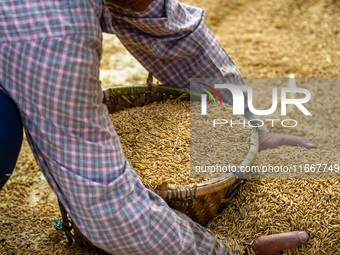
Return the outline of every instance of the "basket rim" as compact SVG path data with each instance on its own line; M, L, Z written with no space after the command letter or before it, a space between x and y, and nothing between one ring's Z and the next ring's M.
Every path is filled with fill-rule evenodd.
M209 193L213 193L231 185L237 181L241 179L237 174L233 173L228 173L216 178L196 184L196 190L195 194L198 196ZM249 148L248 152L245 157L243 161L237 166L238 169L242 167L251 166L254 162L256 158L257 153L259 144L259 139L257 131L254 127L253 131L250 137ZM187 192L186 186L177 186L169 185L167 189L173 189L183 193ZM168 194L168 190L153 189L157 194L164 198L166 198Z
M178 97L185 95L187 99L190 99L190 95L198 99L199 94L191 91L185 88L181 88L148 82L143 84L131 85L103 88L104 97L107 101L111 97L132 95L135 94L145 94L149 93L154 94L161 93L173 95ZM195 188L195 192L196 196L208 193L206 192L212 193L231 185L238 180L243 178L234 173L227 173L219 177L199 183L191 185L181 185L177 186L169 184L165 189L156 188L152 190L165 199L168 195L168 190L175 190L178 192L184 193L188 192L188 187ZM238 170L242 167L251 166L254 162L256 158L259 146L259 136L256 128L251 128L252 132L250 136L249 149L243 160L237 167ZM246 119L243 115L239 117Z

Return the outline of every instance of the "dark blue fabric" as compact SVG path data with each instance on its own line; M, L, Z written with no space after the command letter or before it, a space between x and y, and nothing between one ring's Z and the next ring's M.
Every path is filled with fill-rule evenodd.
M4 92L0 91L0 189L4 186L10 175L14 169L20 149L22 143L23 135L23 128L19 112L15 104Z

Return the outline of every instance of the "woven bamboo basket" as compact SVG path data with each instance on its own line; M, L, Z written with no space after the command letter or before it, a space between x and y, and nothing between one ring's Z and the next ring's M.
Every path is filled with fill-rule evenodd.
M200 183L190 187L186 186L181 187L168 185L164 183L152 190L160 196L167 202L169 206L184 213L197 222L204 225L218 213L222 211L233 197L235 196L243 180L243 176L241 172L238 173L227 173L223 176ZM111 88L103 90L104 96L103 102L107 107L110 113L127 108L141 106L155 102L163 101L167 99L180 98L183 100L190 100L190 92L184 89L158 85L149 82L145 84ZM96 247L82 234L69 216L61 203L59 203L60 209L63 217L58 226L55 225L58 231L65 232L70 243L74 239L78 244L96 250L97 254L108 254ZM249 150L246 156L239 166L250 166L254 163L258 149L259 141L257 130L254 128L250 138L250 145ZM200 101L200 94L194 95L191 91L191 99L196 97Z

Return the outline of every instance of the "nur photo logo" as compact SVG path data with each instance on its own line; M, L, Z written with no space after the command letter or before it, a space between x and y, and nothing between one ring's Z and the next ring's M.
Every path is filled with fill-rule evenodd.
M231 94L232 101L233 115L245 115L245 107L252 115L265 116L272 114L277 111L278 106L279 90L280 89L280 100L281 116L287 116L287 108L297 107L305 116L312 115L304 105L306 103L311 99L311 94L309 90L305 88L293 87L285 87L279 88L275 87L272 88L271 106L269 109L261 110L255 108L253 102L253 87L239 86L233 84L223 83L216 83L212 85L207 84L207 82L197 82L197 86L200 91L202 91L201 96L201 114L207 116L208 98L213 101L216 106L218 104L223 105L222 101L223 101L222 95L229 97ZM232 128L232 126L241 124L245 126L247 125L253 128L252 122L258 123L256 126L270 125L273 127L279 121L283 127L294 127L298 125L297 119L261 119L259 118L240 121L236 120L219 118L221 119L213 119L213 126L229 124ZM300 98L290 97L293 95L300 93ZM219 104L215 98L215 97L219 100Z

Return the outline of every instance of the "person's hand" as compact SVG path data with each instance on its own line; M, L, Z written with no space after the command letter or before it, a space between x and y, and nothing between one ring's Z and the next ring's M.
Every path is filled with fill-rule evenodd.
M282 250L292 249L298 247L307 241L309 237L306 231L295 231L291 232L269 235L261 236L254 240L247 240L252 241L249 247L254 251L256 255L277 255L282 254Z
M306 139L298 136L289 135L272 133L266 133L260 137L259 146L259 151L269 149L276 148L283 145L298 146L304 147L308 149L312 149L317 147L317 146L311 143Z

